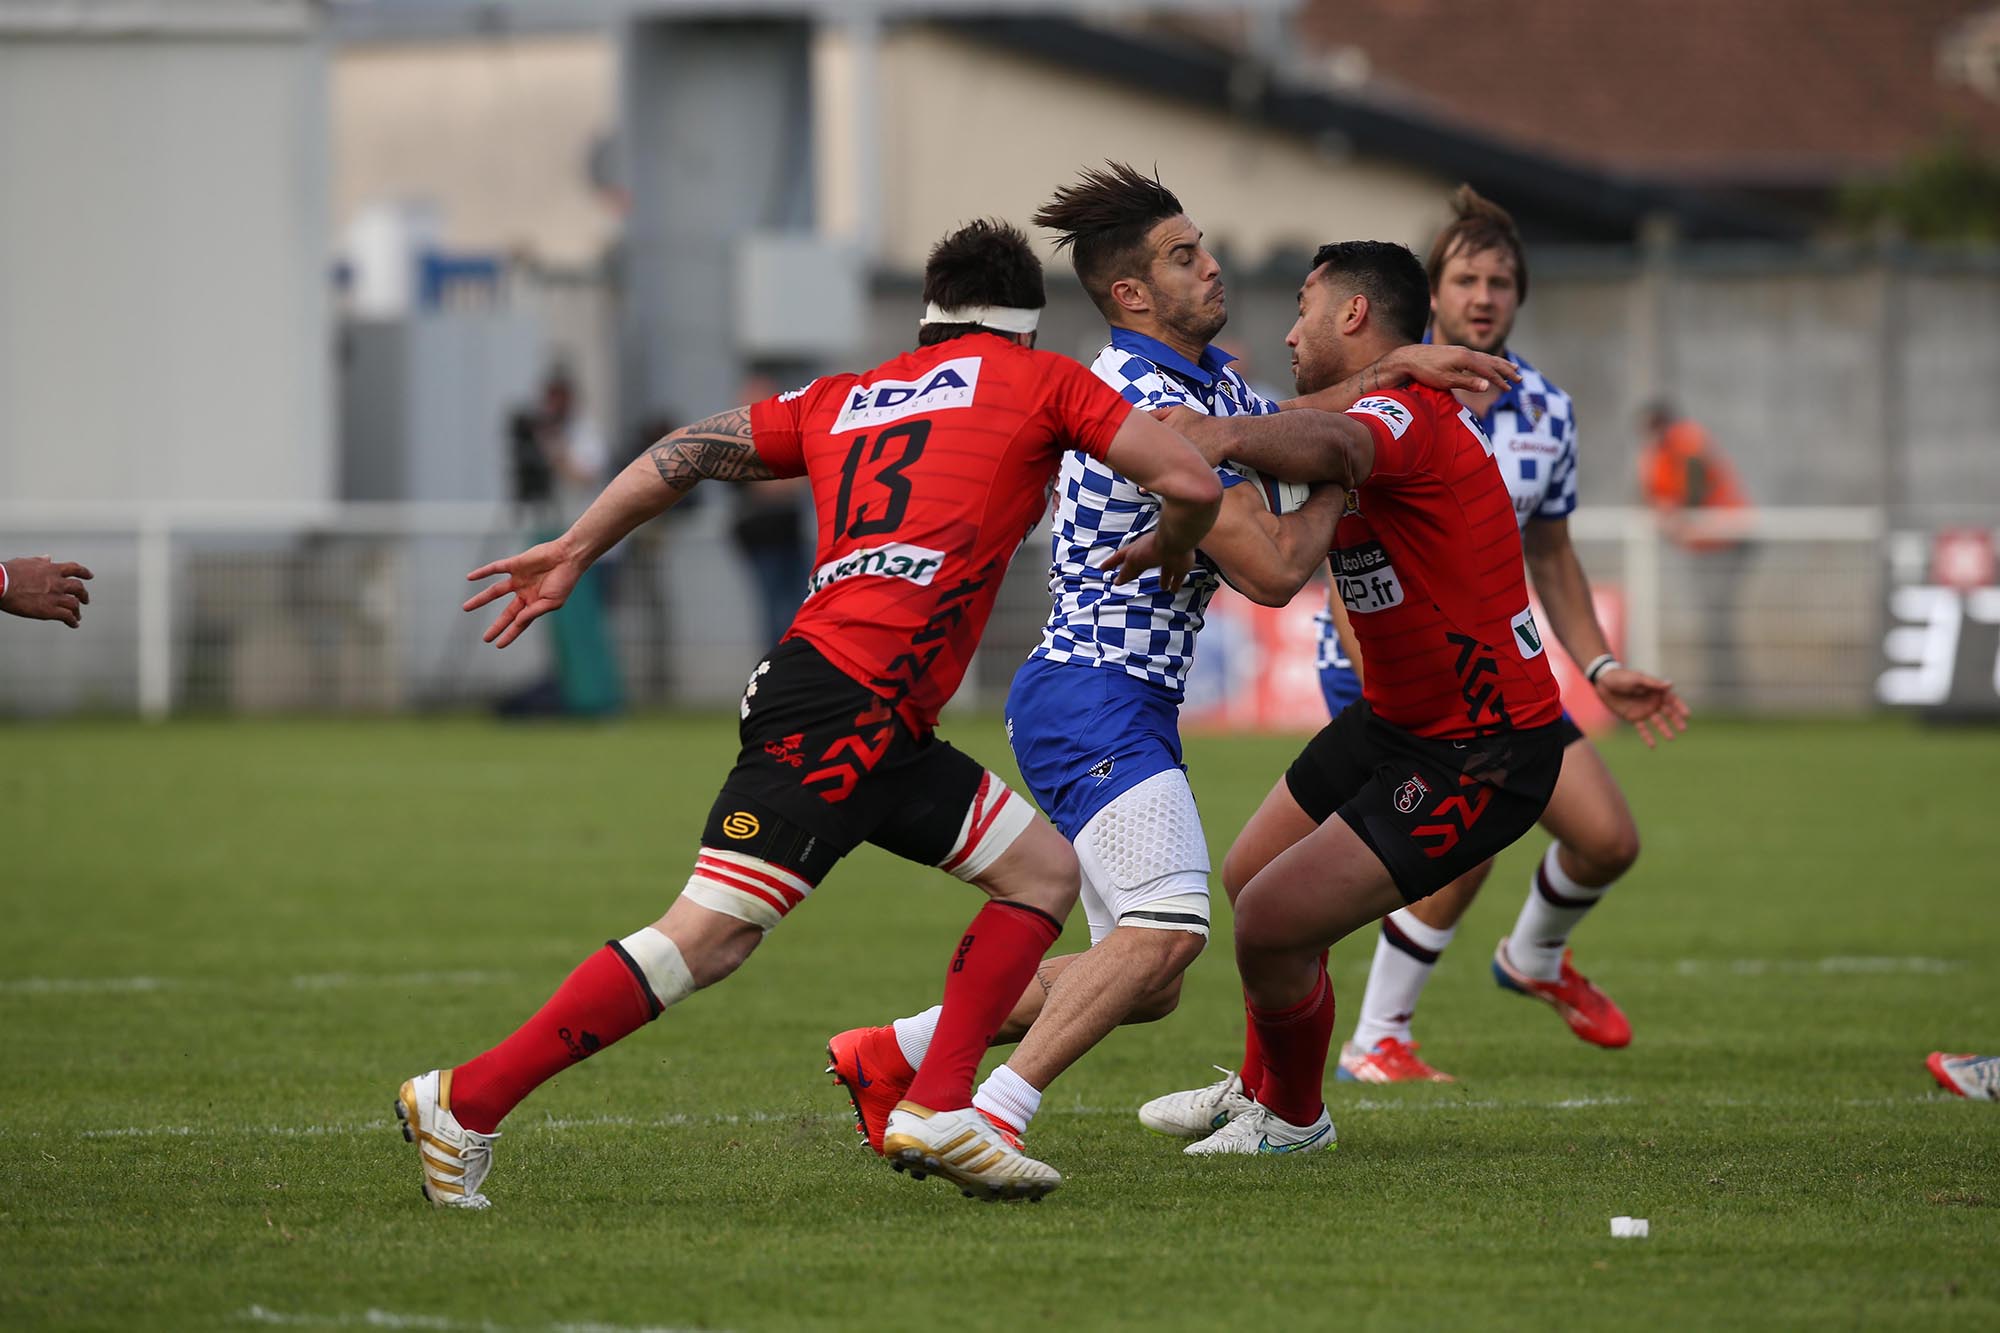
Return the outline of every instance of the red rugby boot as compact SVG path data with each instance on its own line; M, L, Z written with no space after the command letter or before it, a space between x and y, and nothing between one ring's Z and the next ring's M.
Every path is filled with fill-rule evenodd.
M1496 948L1492 966L1493 975L1500 987L1540 1000L1554 1007L1577 1037L1604 1048L1623 1048L1631 1041L1631 1025L1614 1002L1588 980L1575 971L1571 963L1571 951L1564 950L1559 979L1545 982L1518 972L1509 960L1504 937Z
M829 1039L827 1072L846 1090L855 1112L857 1133L863 1136L870 1150L880 1155L889 1114L903 1098L916 1074L901 1052L892 1025L848 1030Z

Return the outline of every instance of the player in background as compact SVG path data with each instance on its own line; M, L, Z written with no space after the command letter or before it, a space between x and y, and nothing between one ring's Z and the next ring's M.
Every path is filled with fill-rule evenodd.
M1326 606L1315 614L1316 640L1315 668L1329 716L1337 716L1347 706L1362 696L1361 678L1357 667L1358 651L1346 610L1339 597L1337 582L1329 581Z
M1225 860L1224 881L1234 900L1237 955L1248 1015L1244 1064L1219 1087L1169 1095L1142 1108L1142 1123L1194 1136L1220 1125L1188 1153L1307 1153L1332 1146L1335 1134L1320 1092L1335 1014L1325 951L1348 933L1425 896L1519 837L1538 818L1556 783L1562 748L1559 698L1529 606L1511 501L1475 417L1447 392L1417 386L1364 395L1319 442L1286 450L1213 421L1201 433L1202 445L1286 479L1337 478L1349 492L1331 555L1340 593L1367 663L1363 696L1311 740L1238 837ZM1422 336L1429 301L1425 275L1413 253L1389 242L1349 242L1321 247L1300 292L1299 318L1289 337L1299 390L1311 392Z
M1177 709L1208 600L1225 579L1257 602L1283 606L1323 560L1342 497L1330 488L1280 517L1237 469L1218 467L1226 496L1193 574L1179 588L1136 573L1152 558L1159 510L1144 484L1109 460L1067 455L1057 489L1050 584L1053 608L1041 642L1015 676L1006 707L1010 739L1029 790L1078 851L1091 947L1043 963L996 1039L1022 1044L979 1088L974 1106L1018 1140L1052 1081L1120 1023L1158 1020L1177 1005L1182 973L1206 944L1209 925L1207 846L1182 758ZM1326 426L1327 412L1286 413L1250 389L1212 342L1227 321L1226 293L1218 265L1175 195L1154 178L1114 162L1059 190L1035 217L1069 250L1079 278L1112 329L1093 371L1132 404L1230 420L1258 438L1284 439ZM831 1071L850 1093L864 1135L872 1146L912 1069L923 1061L937 1009L839 1035L830 1044ZM1352 401L1364 384L1396 382L1417 371L1447 383L1479 383L1506 363L1448 348L1412 348L1358 374L1339 405Z
M1055 1171L1015 1151L969 1109L975 1065L1075 902L1079 877L1072 848L995 775L933 734L938 711L959 686L1011 556L1038 520L1060 459L1071 448L1110 462L1161 496L1158 553L1163 584L1179 585L1221 499L1213 471L1179 436L1130 406L1066 357L1031 350L1044 293L1040 263L1018 229L979 221L945 238L928 257L919 348L861 374L840 374L671 433L616 478L563 537L472 572L473 579L504 575L465 603L468 611L512 595L485 637L502 648L563 601L585 569L637 525L669 509L700 480L808 476L820 524L812 592L781 643L752 673L742 700L741 751L709 814L692 878L662 918L586 957L538 1013L499 1045L467 1062L404 1082L395 1108L421 1155L425 1194L437 1204L478 1208L500 1122L536 1086L641 1027L687 995L724 977L862 841L972 882L990 897L955 944L931 1050L889 1123L888 1154L898 1169L936 1173L988 1198L1039 1197L1060 1182Z
M1611 651L1567 527L1577 492L1577 427L1571 399L1510 348L1509 337L1528 288L1528 256L1507 212L1464 185L1452 198L1453 219L1431 246L1427 264L1433 339L1503 355L1521 372L1517 386L1458 392L1490 439L1520 526L1530 579L1550 629L1610 711L1632 723L1649 746L1684 729L1688 711L1667 682L1622 666ZM1571 965L1568 942L1572 932L1639 855L1639 835L1625 798L1599 752L1566 717L1563 772L1540 822L1555 838L1539 864L1513 928L1495 949L1491 970L1500 987L1550 1004L1579 1038L1606 1048L1628 1045L1631 1027L1617 1005ZM1429 898L1399 908L1384 919L1354 1035L1341 1049L1337 1078L1368 1082L1451 1081L1417 1056L1411 1028L1422 990L1493 865L1489 859ZM1336 696L1341 671L1322 671L1323 691ZM1336 640L1322 627L1322 662Z

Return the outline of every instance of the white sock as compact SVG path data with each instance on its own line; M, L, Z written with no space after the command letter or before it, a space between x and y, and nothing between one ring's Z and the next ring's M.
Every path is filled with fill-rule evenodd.
M902 1054L913 1070L920 1067L933 1037L942 1011L942 1005L936 1005L914 1016L894 1020L893 1026L897 1043Z
M651 926L646 926L618 941L618 946L630 963L638 968L663 1011L696 989L691 974L677 945L663 933Z
M1538 867L1529 892L1506 945L1508 959L1521 973L1539 980L1556 980L1560 977L1561 960L1571 932L1612 886L1586 886L1578 883L1562 870L1558 856L1559 844L1552 844Z
M1456 927L1438 928L1422 922L1405 906L1385 917L1365 990L1353 1043L1358 1049L1367 1050L1388 1036L1407 1042L1411 1039L1411 1024L1419 998L1441 954L1455 935Z
M995 1069L980 1086L973 1099L973 1107L1008 1125L1018 1135L1024 1135L1028 1125L1039 1109L1042 1093L1024 1080L1005 1063Z

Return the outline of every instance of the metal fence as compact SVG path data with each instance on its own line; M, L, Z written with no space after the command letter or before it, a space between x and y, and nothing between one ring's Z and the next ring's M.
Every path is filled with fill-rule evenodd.
M76 713L386 713L482 706L531 691L554 675L553 633L543 624L503 653L479 642L485 618L460 614L465 572L536 537L536 517L502 505L370 504L314 506L0 507L0 555L50 552L91 565L97 576L81 630L11 620L0 625L0 716ZM1699 706L1754 712L1844 712L1871 708L1881 660L1887 558L1882 512L1858 508L1761 510L1750 519L1745 543L1733 551L1688 551L1664 540L1646 511L1597 506L1572 516L1571 530L1589 575L1617 609L1625 657L1671 676ZM753 586L726 538L726 506L716 505L636 533L603 567L604 623L626 702L639 706L723 706L735 700L746 670L767 646L756 639ZM1015 559L961 700L970 707L998 707L1014 668L1036 641L1047 608L1042 533Z

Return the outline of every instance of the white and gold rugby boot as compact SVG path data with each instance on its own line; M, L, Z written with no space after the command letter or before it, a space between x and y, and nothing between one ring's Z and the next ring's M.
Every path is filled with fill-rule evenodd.
M993 1201L1024 1199L1037 1201L1060 1185L1061 1175L1053 1168L1022 1153L1007 1142L998 1129L972 1108L936 1112L904 1099L890 1114L884 1133L882 1150L893 1169L920 1180L927 1174L936 1174L959 1186L965 1196Z
M492 1203L479 1189L492 1167L492 1145L499 1135L482 1134L463 1128L450 1110L451 1070L433 1070L402 1083L394 1109L406 1141L416 1144L422 1169L422 1187L425 1198L439 1207L486 1209Z

